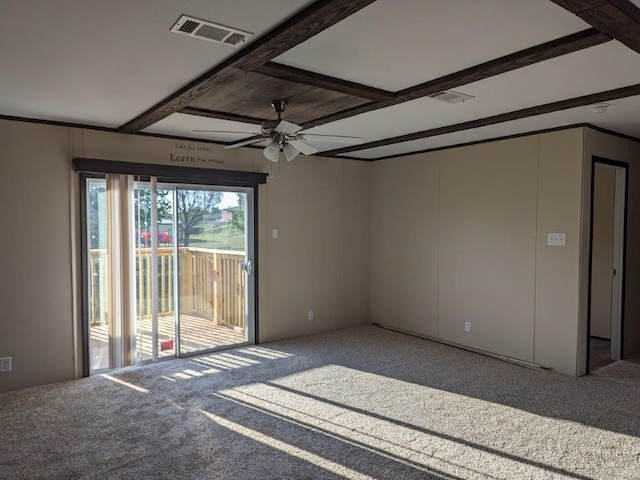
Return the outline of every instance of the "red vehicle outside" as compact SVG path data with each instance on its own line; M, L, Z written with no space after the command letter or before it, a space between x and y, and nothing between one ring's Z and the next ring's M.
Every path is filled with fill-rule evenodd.
M158 232L158 244L162 245L163 244L172 244L173 240L171 236L166 232ZM141 232L139 236L139 240L140 244L147 246L151 244L151 232Z

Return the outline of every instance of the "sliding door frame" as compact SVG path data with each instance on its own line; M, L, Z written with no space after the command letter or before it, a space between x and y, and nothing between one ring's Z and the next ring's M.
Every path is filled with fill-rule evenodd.
M252 272L247 281L253 291L253 305L246 318L252 322L251 329L248 325L247 343L257 344L259 336L258 331L259 317L258 313L259 297L259 263L258 234L259 228L258 211L258 185L266 183L267 173L249 172L173 166L83 158L73 158L73 168L79 175L80 188L79 193L81 246L80 251L80 284L81 305L82 376L90 376L89 340L90 336L88 321L88 246L86 242L88 230L87 219L87 180L91 178L104 178L107 173L137 176L142 179L154 176L159 183L208 186L219 188L230 187L247 189L247 193L251 198L247 203L247 207L252 209L253 222L251 239L247 237L247 241L253 244ZM177 354L175 358L190 356ZM194 354L207 353L203 351Z
M88 266L89 252L87 241L88 236L87 213L88 209L87 204L88 200L86 192L88 179L104 179L105 175L85 173L80 173L79 177L80 183L80 197L79 201L80 211L80 233L81 237L80 260L80 272L81 278L79 283L80 287L81 302L81 320L82 362L82 375L87 378L90 374L90 366L89 349L90 335L88 322L89 314L89 306L87 301L89 290Z

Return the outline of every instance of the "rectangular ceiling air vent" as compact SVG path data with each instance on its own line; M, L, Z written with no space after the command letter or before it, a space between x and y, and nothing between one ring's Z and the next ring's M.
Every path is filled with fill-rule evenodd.
M446 102L452 104L462 102L469 99L476 98L473 96L453 91L442 91L429 95L429 97Z
M182 15L171 29L172 32L193 37L218 43L222 43L236 48L245 43L253 34L249 32L242 31L237 29Z

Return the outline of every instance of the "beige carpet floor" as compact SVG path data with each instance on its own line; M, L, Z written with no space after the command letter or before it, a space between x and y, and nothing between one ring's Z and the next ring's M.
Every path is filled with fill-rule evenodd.
M553 372L528 369L470 352L375 327L364 326L285 341L122 370L112 374L0 394L0 479L406 479L640 479L640 384L596 375L576 379Z

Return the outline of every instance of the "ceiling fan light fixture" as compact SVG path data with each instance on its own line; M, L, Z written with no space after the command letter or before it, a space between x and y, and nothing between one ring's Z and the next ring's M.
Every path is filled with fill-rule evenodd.
M287 144L283 147L283 151L288 162L294 159L300 152L300 151L296 149L293 145L289 144Z
M263 151L263 155L264 155L266 159L272 162L278 162L279 159L280 147L279 143L275 141L271 141Z

